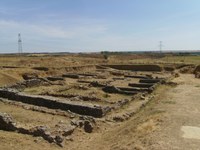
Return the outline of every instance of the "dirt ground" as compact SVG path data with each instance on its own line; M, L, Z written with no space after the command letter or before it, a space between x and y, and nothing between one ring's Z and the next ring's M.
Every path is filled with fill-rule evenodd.
M158 93L165 91L167 88L167 92L165 92L154 100L150 104L134 117L128 121L117 125L108 129L103 133L92 136L90 140L85 141L80 145L73 149L92 149L94 148L98 150L103 149L111 149L130 150L134 149L161 150L200 150L199 130L193 131L189 130L184 131L182 130L184 126L195 127L198 129L200 126L200 121L199 117L200 111L200 106L199 99L200 95L199 91L200 85L200 80L193 77L193 75L182 75L173 81L178 83L178 86L174 88L165 87L159 90ZM189 136L183 136L185 131ZM196 136L193 134L197 134Z
M147 149L158 150L162 149L167 150L171 149L176 150L199 150L200 148L199 134L200 122L199 116L200 114L200 106L199 99L200 95L199 91L200 85L200 80L193 77L193 75L182 75L174 81L179 84L176 88L172 89L165 93L166 95L165 100L160 104L155 107L158 109L165 111L165 118L163 123L159 130L150 135L149 140L153 143ZM191 130L192 127L195 130Z
M88 150L93 149L98 150L102 149L109 150L119 149L120 150L189 150L198 150L199 149L200 142L197 136L191 137L184 136L184 134L183 127L200 127L200 122L199 118L200 106L199 100L200 92L199 94L200 83L200 79L195 79L193 75L182 75L178 78L173 80L179 84L175 87L164 86L157 90L155 95L155 99L153 100L144 108L137 114L129 120L122 123L107 123L101 128L95 132L90 134L79 132L75 133L72 137L73 141L68 141L63 149L81 150L84 149ZM62 149L55 145L49 144L43 140L38 141L34 138L30 136L13 133L2 131L0 131L0 149L51 149ZM189 133L193 131L188 130Z
M0 130L0 150L13 150L17 149L36 150L50 149L55 150L59 149L82 150L129 150L200 150L200 121L199 117L200 111L199 94L200 86L200 79L195 78L193 74L180 74L180 76L172 80L174 82L178 85L162 85L157 88L153 94L154 98L144 107L137 113L127 121L119 122L118 123L106 120L106 118L99 119L94 131L91 133L87 133L80 129L75 130L74 133L67 138L63 148L60 147L55 144L50 144L42 138L38 137ZM22 79L21 75L26 72L33 72L37 73L42 77L50 74L55 75L58 73L63 73L62 69L58 72L56 68L73 66L76 65L87 65L93 62L92 64L107 63L101 58L88 59L83 56L79 58L79 62L75 61L76 56L71 57L65 57L57 58L51 63L52 57L43 57L45 58L38 57L35 59L31 57L32 64L26 64L27 58L19 59L13 61L6 61L5 58L0 60L1 66L13 66L15 63L18 68L2 68L0 71L0 86L8 84L12 84ZM12 115L14 118L27 126L47 124L53 126L62 120L63 121L68 122L67 118L50 114L42 114L39 112L25 109L21 107L7 104L0 102L0 112L5 112ZM29 69L36 66L39 68L44 60L43 66L48 67L52 65L54 61L58 62L53 69L51 68L47 74L41 71ZM127 110L135 109L133 105L129 105Z

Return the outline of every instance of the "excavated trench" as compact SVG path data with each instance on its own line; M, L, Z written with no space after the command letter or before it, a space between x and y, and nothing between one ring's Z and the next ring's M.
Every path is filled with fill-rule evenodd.
M111 73L111 78L115 78L119 72L120 77L116 78L116 80L120 80L123 82L127 82L125 86L120 86L110 85L110 81L108 84L108 80L104 80L107 82L92 81L82 80L86 78L93 80L100 74L94 73L67 73L60 76L54 76L43 78L37 78L25 80L24 82L16 84L7 88L0 88L0 98L8 99L14 101L22 102L27 104L31 104L36 106L40 106L52 109L58 109L66 111L70 111L77 114L91 116L99 118L105 116L107 112L111 111L112 107L108 105L101 105L103 104L98 105L79 101L80 100L74 101L70 101L69 97L60 97L52 95L52 96L33 95L22 93L24 92L18 92L26 88L37 87L41 85L48 86L52 86L54 81L61 81L65 82L66 78L71 78L75 79L77 85L80 82L87 83L89 87L94 87L106 93L115 94L120 94L129 96L133 96L139 93L148 93L152 92L156 84L165 81L162 79L150 77L148 75L144 75L124 74L122 71L120 74L120 70L143 71L155 71L160 72L163 68L158 65L104 65L102 69L108 69L108 67L118 69L116 76ZM139 79L139 83L130 83L128 79L135 79L133 78ZM89 98L83 95L82 98ZM70 69L78 69L73 67ZM111 80L111 82L115 82L115 80ZM97 65L95 69L98 69ZM96 66L91 66L92 68ZM108 94L104 96L109 96Z
M0 99L6 101L24 105L23 109L27 110L28 103L32 107L37 107L43 111L39 111L35 108L30 110L38 111L39 113L43 112L47 113L52 112L51 114L55 115L67 113L68 118L70 121L70 128L60 128L56 129L54 134L54 126L51 130L43 126L36 126L33 128L23 128L23 126L15 126L15 122L12 121L11 117L6 114L0 114L0 129L3 130L12 131L24 134L27 134L35 136L39 136L51 143L53 142L60 145L67 135L71 135L77 127L83 127L86 132L91 133L95 125L95 121L103 120L108 121L117 122L117 120L128 120L123 118L128 118L135 114L136 110L144 106L149 100L155 87L161 83L165 83L166 76L162 73L167 69L159 65L104 65L100 66L92 65L85 66L65 67L63 72L60 74L48 74L44 77L36 74L27 75L24 77L24 81L8 87L0 88ZM42 72L48 71L50 72L52 68L36 67L32 70L38 70ZM95 119L103 117L103 119ZM59 136L55 135L59 132ZM169 71L172 71L168 68ZM122 106L126 105L126 107ZM31 93L33 94L26 94ZM36 94L38 95L31 95Z

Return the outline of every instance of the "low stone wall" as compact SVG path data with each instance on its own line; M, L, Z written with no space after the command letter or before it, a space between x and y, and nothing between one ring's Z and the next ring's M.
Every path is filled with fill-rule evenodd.
M200 65L199 65L195 68L194 73L200 72Z
M62 77L67 78L79 79L81 77L77 74L73 74L69 73L71 74L63 74Z
M136 75L126 75L123 77L129 78L133 78L144 79L148 79L150 78L146 76Z
M21 89L40 86L44 85L42 86L47 85L51 85L51 83L49 82L50 81L44 78L36 78L34 79L25 80L21 82L19 82L17 83L8 87L9 88L17 89Z
M52 133L48 127L44 126L37 126L29 129L21 126L13 120L12 116L8 115L10 114L2 113L0 111L0 130L10 131L17 132L23 134L32 135L36 137L42 137L42 138L50 143L54 143L62 147L63 147L62 143L63 143L65 137L72 134L74 132L75 126L70 126L67 128L64 127L64 129L59 128L59 135L57 131L57 135L52 134Z
M50 69L46 67L34 67L31 69L42 71L48 71Z
M74 102L63 102L63 99L61 102L61 99L47 96L41 96L29 95L15 91L11 89L0 89L0 97L9 99L10 100L19 101L25 103L34 105L39 106L41 106L53 109L58 109L62 110L69 111L82 115L86 115L101 118L99 117L103 117L110 109L109 107L105 107L90 105L89 104L87 105L82 103Z
M134 87L132 88L120 87L116 87L119 89L123 91L127 91L138 92L148 92L151 90L148 88L138 88Z
M103 91L107 93L115 93L129 95L133 95L138 94L138 91L128 91L122 90L114 86L104 86L106 87L102 88Z
M76 71L84 71L95 70L96 68L96 66L94 65L86 65L82 66L75 66L69 67L65 67L65 69L67 72Z
M112 68L120 70L125 70L140 71L153 71L160 72L164 69L160 66L158 65L103 65L103 66Z
M1 113L0 111L0 130L11 131L15 131L17 129L16 124L13 120L11 116L5 113Z
M78 75L83 76L94 77L98 75L95 74L83 73L78 73Z
M129 83L129 86L134 87L145 88L149 88L153 86L155 84L151 83Z
M138 82L143 83L159 83L160 81L160 83L165 81L162 79L142 79Z
M173 66L164 66L164 70L166 71L170 71L169 72L175 71L175 67Z
M47 77L48 80L53 81L63 81L65 79L61 77Z

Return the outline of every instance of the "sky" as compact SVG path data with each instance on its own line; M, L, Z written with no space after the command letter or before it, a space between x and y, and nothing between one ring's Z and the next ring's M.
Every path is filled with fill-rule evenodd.
M159 50L159 41L163 41L163 51L168 50L200 50L200 0L0 0L0 53L13 53L18 52L18 33L21 33L24 52L84 52L107 51L124 51L147 50Z

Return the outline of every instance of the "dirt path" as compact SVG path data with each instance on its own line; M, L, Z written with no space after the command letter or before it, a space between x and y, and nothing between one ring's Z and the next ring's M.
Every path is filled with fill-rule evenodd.
M99 133L94 133L91 137L86 140L82 138L82 142L79 146L75 145L68 145L73 149L88 149L88 150L92 149L101 150L99 149L114 150L114 149L121 150L200 150L200 83L200 79L195 79L193 75L181 75L180 77L173 80L179 84L175 88L167 87L159 90L158 97L146 107L137 114L132 118L126 122L119 124L112 125L103 131Z
M161 150L159 149L166 150L200 150L200 80L193 77L193 75L180 75L182 76L174 80L176 82L179 84L176 88L169 90L166 94L165 105L159 105L160 109L164 109L166 112L166 118L163 124L160 129L151 135L151 140L153 144L148 148L154 150Z

